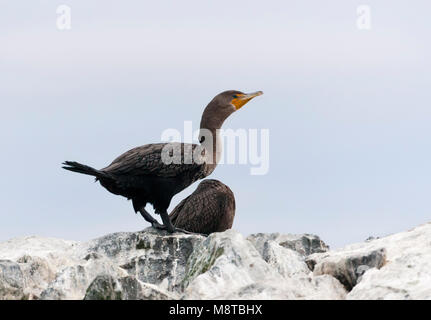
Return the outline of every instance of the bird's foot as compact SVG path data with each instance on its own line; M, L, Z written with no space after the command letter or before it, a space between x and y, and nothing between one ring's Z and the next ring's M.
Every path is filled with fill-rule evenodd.
M153 228L155 229L162 230L166 230L166 226L161 224L160 223L156 221L157 222L153 222L151 223Z

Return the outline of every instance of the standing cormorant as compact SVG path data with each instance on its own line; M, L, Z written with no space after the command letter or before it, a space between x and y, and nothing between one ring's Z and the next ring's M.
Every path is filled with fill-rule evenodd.
M234 195L228 186L217 180L212 179L208 179L202 181L194 192L189 196L180 202L174 209L169 216L174 226L188 231L207 235L214 232L222 232L232 227L235 214L235 200Z
M117 158L108 166L100 170L75 162L68 161L64 162L64 169L84 174L95 176L97 181L111 193L126 197L132 201L135 212L139 212L154 228L165 229L172 234L175 230L184 231L173 226L167 213L172 197L196 181L204 178L213 172L220 158L221 152L221 140L219 136L219 130L228 116L239 109L253 98L262 94L261 91L249 94L233 90L229 90L216 95L205 109L201 118L199 139L200 145L180 143L167 143L149 144L129 150ZM159 224L145 209L147 203L152 204L156 213L161 215L163 225ZM190 155L196 151L201 156L189 162ZM181 152L179 161L174 161L178 150ZM169 163L170 155L174 155L174 159Z

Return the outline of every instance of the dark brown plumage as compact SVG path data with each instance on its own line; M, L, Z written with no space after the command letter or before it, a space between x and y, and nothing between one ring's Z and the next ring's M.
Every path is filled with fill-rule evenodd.
M233 193L228 186L217 180L209 179L201 182L195 191L189 196L180 202L174 209L169 216L174 226L194 233L209 234L215 232L221 232L231 228L232 226L235 214L235 198Z
M140 212L142 216L156 228L165 228L170 232L176 231L169 218L167 211L173 196L187 187L194 182L207 176L215 169L221 153L218 132L226 118L256 96L263 94L259 92L248 94L231 90L219 94L209 103L203 112L201 122L200 145L179 143L164 143L150 144L135 148L128 151L117 158L108 166L102 169L98 170L76 162L66 161L63 168L67 170L94 176L99 183L113 194L120 195L132 200L135 212ZM144 209L147 203L152 204L156 213L160 214L163 222L163 227ZM163 153L171 156L178 147L181 151L177 162L167 164L163 159ZM200 161L186 161L194 150L198 150L197 154Z

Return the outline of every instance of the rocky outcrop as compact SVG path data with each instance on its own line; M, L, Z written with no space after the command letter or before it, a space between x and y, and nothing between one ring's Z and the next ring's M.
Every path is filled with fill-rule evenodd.
M270 242L275 242L281 246L292 250L304 256L307 256L313 253L320 253L328 251L329 247L316 235L306 234L301 235L287 234L271 233L269 234L260 233L256 234L253 234L247 237L247 240L251 241L258 250L262 252L263 247Z
M230 230L223 233L212 235L198 245L193 252L189 259L184 280L185 288L183 298L188 299L303 299L342 299L345 295L345 290L335 278L328 276L313 276L308 268L302 255L290 249L282 247L275 241L265 239L266 244L256 248L254 244L235 231Z
M338 279L349 292L345 298L350 299L431 299L431 222L408 231L399 233L382 238L369 239L363 243L353 244L341 249L320 254L314 254L306 258L308 265L312 266L314 275L328 274Z
M306 262L310 269L313 270L315 275L320 275L327 274L331 275L340 281L345 287L349 291L360 281L363 274L371 268L375 268L380 269L384 264L386 260L386 250L383 248L373 250L361 250L358 252L347 252L343 251L338 253L329 253L325 255L314 255L307 258Z
M315 235L254 234L246 238L236 231L230 230L205 237L195 235L169 234L149 228L139 232L111 234L88 242L79 242L37 237L19 238L0 243L0 299L86 299L90 300L115 299L342 299L431 299L431 224L427 224L409 231L348 246L333 252Z

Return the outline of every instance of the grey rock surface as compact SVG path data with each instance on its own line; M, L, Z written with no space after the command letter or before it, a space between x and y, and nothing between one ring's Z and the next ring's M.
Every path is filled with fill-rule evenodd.
M307 267L303 256L292 250L283 247L274 241L268 242L259 253L254 243L246 239L240 234L231 229L222 233L212 234L196 247L189 259L184 280L184 299L333 299L343 299L347 293L342 286L335 278L328 276L322 276L314 277Z
M24 277L22 272L18 264L12 261L8 260L0 260L0 297L3 299L20 299L24 297Z
M286 234L272 233L268 234L261 233L253 234L246 238L253 243L260 252L263 246L269 241L273 241L281 246L295 251L302 255L307 256L314 253L318 253L325 252L329 250L329 246L326 245L318 236L309 234L302 234L298 235L292 234Z
M311 235L256 234L245 237L233 230L212 234L208 237L180 234L169 234L149 228L143 231L114 233L86 242L66 241L52 238L30 237L13 239L0 243L0 299L124 299L128 300L151 299L431 299L431 224L425 224L412 230L330 251L319 237Z
M128 276L119 278L118 279L110 275L98 275L91 283L87 289L83 300L160 300L164 300L175 299L177 296L166 293L161 290L156 286L147 283L143 283L132 276Z
M337 255L330 253L323 255L322 254L309 256L306 261L308 266L312 269L314 274L317 275L329 274L339 280L345 287L349 291L358 283L358 279L370 268L375 268L380 269L384 264L386 260L386 251L383 247L378 249L370 251L366 250L349 254L343 253L343 255Z

